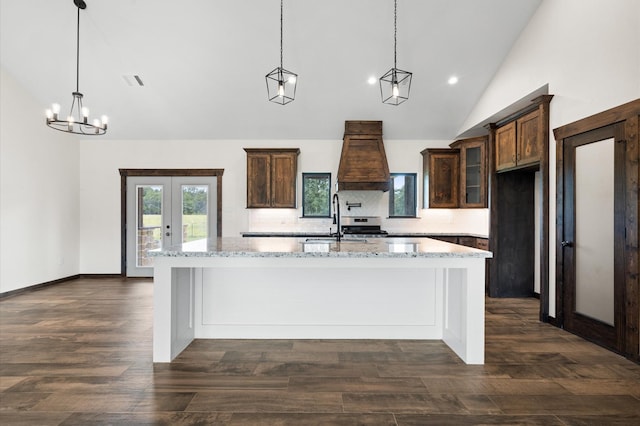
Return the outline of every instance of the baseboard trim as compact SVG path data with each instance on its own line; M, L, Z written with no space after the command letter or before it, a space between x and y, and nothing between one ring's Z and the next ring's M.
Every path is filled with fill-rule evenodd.
M118 274L80 274L79 273L78 278L85 279L95 279L112 278L110 279L117 278L126 279L126 277L121 274L117 273Z
M127 280L127 277L125 277L120 274L78 274L74 275L30 286L18 289L0 293L0 300L6 298L42 289L54 285L79 279L103 279L107 278L112 279L116 278L117 279Z
M0 294L0 299L14 296L25 293L34 291L53 285L78 279L81 275L78 274L70 276L50 281L43 283L37 284L22 288L1 293Z

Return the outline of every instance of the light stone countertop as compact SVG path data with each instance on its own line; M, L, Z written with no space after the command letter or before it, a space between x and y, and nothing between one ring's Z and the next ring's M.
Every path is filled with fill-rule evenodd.
M371 238L367 239L357 238L345 238L339 243L333 238L320 237L310 238L280 238L223 237L215 239L200 240L160 250L149 251L150 256L177 257L288 257L292 258L321 257L347 257L356 258L360 257L411 258L419 257L432 258L492 258L491 252L449 243L428 238Z
M402 232L390 231L387 238L398 238L402 237L417 238L446 237L454 236L457 237L463 237L488 238L487 234L445 232ZM249 231L240 233L242 236L247 237L319 237L329 236L328 232L301 232L259 231Z

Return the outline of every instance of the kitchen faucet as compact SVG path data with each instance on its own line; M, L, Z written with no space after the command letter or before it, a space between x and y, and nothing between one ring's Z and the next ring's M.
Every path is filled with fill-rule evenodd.
M334 193L332 201L333 207L333 224L337 224L336 241L340 242L341 238L340 211L340 205L338 193Z

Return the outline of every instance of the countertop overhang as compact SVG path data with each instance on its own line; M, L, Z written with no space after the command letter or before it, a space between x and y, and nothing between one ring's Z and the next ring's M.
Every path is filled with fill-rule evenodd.
M389 232L386 236L376 235L372 236L368 238L422 238L445 237L466 237L483 238L487 239L488 235L483 234L471 233L433 232L426 233L422 232ZM244 237L291 237L295 238L310 237L329 237L330 233L314 232L299 232L261 231L250 231L240 233ZM355 234L359 236L363 236L366 234Z
M340 242L323 237L299 238L281 238L221 237L216 239L200 240L149 252L150 256L159 257L268 257L291 258L326 257L337 258L476 258L492 258L491 252L427 238L370 238L363 241L359 239L344 239Z

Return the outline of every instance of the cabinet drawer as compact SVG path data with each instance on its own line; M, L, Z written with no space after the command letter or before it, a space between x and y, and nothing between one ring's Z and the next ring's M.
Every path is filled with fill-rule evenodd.
M489 249L489 243L488 239L482 238L477 238L476 241L476 248L488 251Z
M469 247L475 248L476 246L476 238L474 237L466 237L460 236L458 239L458 244Z

